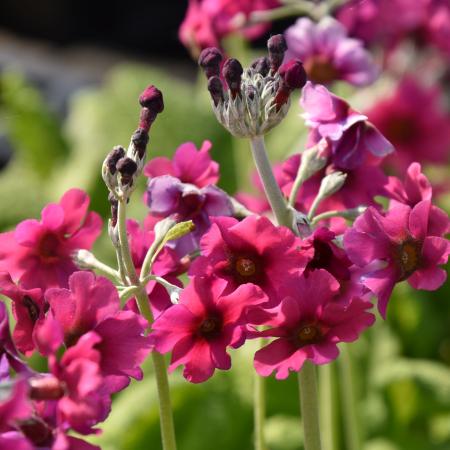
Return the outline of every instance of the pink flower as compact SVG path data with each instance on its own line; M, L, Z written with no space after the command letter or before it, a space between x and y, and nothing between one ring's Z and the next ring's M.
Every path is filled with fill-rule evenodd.
M443 94L438 86L427 88L412 77L405 77L400 83L392 95L376 103L367 113L369 118L394 146L397 151L394 157L390 158L386 161L401 171L405 171L409 164L415 161L422 163L445 163L449 161L450 149L450 115L440 104Z
M293 25L286 30L285 35L288 47L285 59L298 58L302 61L309 78L312 82L317 83L327 84L337 80L343 80L357 86L365 86L375 82L378 72L369 52L365 50L361 41L349 38L344 26L331 17L326 17L316 24L308 18L301 18Z
M265 217L249 216L240 222L235 219L222 217L215 219L211 228L203 237L200 244L202 254L193 263L190 270L190 275L199 276L212 274L225 280L229 283L229 289L233 290L244 283L252 283L260 287L268 297L271 307L279 303L278 289L288 277L301 275L312 255L312 251L301 250L301 240L294 235L288 228L275 226Z
M31 403L28 398L28 392L29 388L26 379L15 379L10 389L7 396L2 396L0 403L0 432L12 430L16 428L17 421L28 418L32 412ZM1 389L5 389L4 385Z
M154 240L154 233L151 225L145 220L143 228L140 228L139 223L133 220L127 220L127 230L133 262L139 275L147 252ZM186 264L182 262L176 253L172 248L166 246L158 255L152 266L152 273L165 278L169 282L178 286L183 287L177 276L185 272L187 268ZM154 318L156 317L163 311L172 305L172 303L166 289L160 284L154 281L152 281L146 284L146 290L148 294ZM133 305L133 310L137 312L137 306Z
M19 223L14 232L0 233L0 270L8 271L14 280L20 279L22 285L27 288L40 288L45 289L51 287L67 286L68 276L78 269L73 262L71 255L76 249L90 249L101 231L102 223L99 215L93 212L88 212L89 198L86 193L78 189L71 189L64 194L59 204L53 203L46 206L42 211L40 220L29 219Z
M260 36L268 29L268 25L262 24L243 28L244 23L248 18L251 12L256 11L271 9L279 5L278 0L189 0L189 5L185 17L179 29L179 39L191 52L196 58L201 50L208 47L220 47L220 43L223 37L233 32L243 32L246 38L250 39L254 39Z
M399 204L390 209L384 217L373 208L368 208L354 223L353 227L345 232L344 239L345 248L351 261L361 267L371 264L375 261L384 262L384 267L368 271L362 278L362 283L378 297L378 308L384 319L386 315L387 304L395 283L405 280L415 289L434 290L440 287L446 279L446 272L437 266L446 263L450 249L450 243L442 237L449 229L449 221L446 213L431 204L429 200L419 201L413 208L406 205Z
M351 109L350 105L340 98L331 93L323 85L314 85L310 81L304 87L300 103L306 112L303 116L306 124L310 129L308 140L308 147L316 144L323 138L327 139L331 148L331 161L337 169L353 169L374 158L382 158L393 151L393 147L374 126L367 122L367 117Z
M398 178L393 176L389 177L388 182L385 187L386 195L392 199L391 204L395 204L399 203L408 205L412 208L418 203L423 200L431 200L432 196L432 187L428 179L421 171L421 165L415 162L408 167L404 183L401 182Z
M219 167L218 163L212 160L209 154L212 145L210 141L204 141L199 151L192 142L186 142L178 147L173 157L172 162L169 158L163 157L157 157L148 162L144 169L144 175L151 177L155 177L163 175L170 175L178 179L184 183L189 183L201 188L211 184L216 184L219 179Z
M0 293L12 300L12 309L14 317L16 321L16 325L13 332L13 336L15 344L20 351L25 354L30 353L34 350L35 345L33 336L37 322L44 317L45 310L45 304L41 289L37 288L27 290L18 285L13 282L10 276L7 272L0 272Z
M339 289L339 284L326 270L320 269L311 273L307 278L303 277L291 279L284 284L283 299L280 305L278 314L267 324L273 327L258 334L262 336L277 337L274 341L256 352L254 363L256 371L263 376L268 376L275 370L277 379L287 379L290 370L297 372L300 371L305 361L309 360L318 365L326 364L337 358L339 351L337 344L341 342L354 342L366 328L372 325L375 319L374 315L368 312L372 304L357 297L352 298L348 303L339 302L335 299Z
M171 371L180 365L185 365L183 375L189 382L198 383L205 381L212 376L216 368L227 371L231 366L231 359L226 351L228 347L237 348L244 343L246 336L246 313L249 308L267 300L262 291L256 286L250 283L241 285L231 293L227 294L227 284L225 280L208 277L194 277L191 282L182 292L179 303L173 306L161 314L152 326L153 330L152 336L156 351L163 353L172 352L171 364L169 368Z
M122 389L128 385L130 376L141 380L143 375L139 366L144 360L150 350L149 340L143 333L148 324L143 318L130 310L120 310L120 303L116 288L110 281L102 277L96 277L90 272L83 271L74 273L69 279L69 289L55 288L47 290L45 296L51 308L51 313L62 328L66 345L72 346L87 332L94 331L99 338L96 348L99 352L101 357L100 366L107 385L111 393Z

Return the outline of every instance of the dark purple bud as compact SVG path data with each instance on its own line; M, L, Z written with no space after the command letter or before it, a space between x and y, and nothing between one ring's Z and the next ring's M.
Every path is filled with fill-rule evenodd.
M161 113L164 109L164 105L162 92L154 86L150 85L143 91L139 98L139 103L143 108L147 108L156 114Z
M292 90L297 89L301 89L306 83L307 79L307 75L305 70L301 61L297 59L294 59L284 64L280 67L278 72L282 80L282 84L284 84L288 89Z
M261 57L257 59L251 64L251 66L256 72L260 74L264 77L268 75L270 68L270 63L268 58L266 57Z
M108 200L111 206L111 218L112 226L115 227L117 223L118 213L118 201L114 194L110 193L109 192L108 199Z
M137 152L140 159L143 159L145 154L146 148L149 140L149 136L147 131L146 130L142 128L138 128L133 134L131 138L133 144Z
M268 41L267 44L269 55L270 68L274 74L278 69L281 65L284 58L284 55L287 49L287 45L284 36L281 34L272 36Z
M217 48L213 47L210 47L203 50L200 55L198 59L198 63L201 68L205 71L206 76L208 79L214 76L220 76L220 64L223 58L221 51Z
M208 89L210 93L215 105L217 106L221 100L222 102L224 98L224 96L223 87L222 82L219 77L220 76L212 76L208 81Z
M118 170L122 177L122 183L125 184L130 184L132 180L132 178L135 173L137 169L137 165L135 161L128 157L124 157L119 160L116 165L117 170Z
M52 376L45 377L33 378L29 380L30 388L30 398L34 400L56 400L61 398L64 394L64 389L61 383L57 378Z
M224 64L222 71L224 77L226 81L231 92L232 98L236 98L236 95L240 95L240 90L241 78L243 71L242 65L238 60L233 58L229 58Z
M108 154L107 160L107 164L109 172L113 175L116 173L116 165L119 159L123 158L125 154L125 149L121 146L115 146L112 151Z
M38 448L49 448L53 446L54 440L54 436L52 428L40 418L35 416L24 420L19 420L17 424L20 430L26 438L30 441Z

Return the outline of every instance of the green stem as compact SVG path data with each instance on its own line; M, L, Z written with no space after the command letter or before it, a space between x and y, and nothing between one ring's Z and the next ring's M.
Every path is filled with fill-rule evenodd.
M319 423L319 415L317 397L317 387L315 367L308 359L304 364L298 375L299 381L301 407L304 435L304 446L305 450L321 450L321 443Z
M359 430L358 411L357 412L355 389L352 371L352 366L351 355L347 344L341 347L341 355L338 361L340 372L340 378L342 394L342 411L345 430L345 434L346 448L349 450L361 450L361 438Z
M167 375L166 364L163 355L153 350L152 358L155 374L159 400L160 422L163 450L176 450L176 444L168 378ZM125 269L131 282L136 285L140 285L136 270L132 260L126 230L126 200L120 200L118 206L118 230L121 252ZM153 317L145 290L142 286L141 289L136 293L136 297L141 314L145 317L150 325L153 321Z
M266 196L277 221L279 225L283 225L292 229L293 224L290 212L287 206L286 202L274 176L270 162L268 158L263 136L257 136L250 139L253 158L258 172L263 185Z
M320 420L322 442L323 450L336 450L338 441L337 434L336 412L335 389L336 391L335 380L334 363L330 363L319 367L319 376Z
M265 379L257 374L255 370L254 375L254 438L255 450L267 450L264 431L264 426L266 411ZM260 347L263 347L265 340L261 338L260 343Z

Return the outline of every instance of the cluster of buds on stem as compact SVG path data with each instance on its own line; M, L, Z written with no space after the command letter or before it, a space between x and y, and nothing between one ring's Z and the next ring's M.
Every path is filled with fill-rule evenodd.
M135 188L137 178L141 173L145 164L146 154L146 149L149 139L149 130L157 115L163 111L164 107L162 94L155 86L151 85L145 89L139 98L141 109L139 123L137 130L133 134L129 146L127 150L120 145L113 148L104 161L102 169L102 176L110 192L109 198L112 208L112 216L114 221L115 216L114 212L117 207L117 200L122 199L127 200Z
M238 59L230 58L222 64L223 56L218 48L208 48L202 51L199 58L199 64L205 72L208 82L208 89L210 93L214 112L219 122L232 134L237 137L252 137L265 134L279 123L286 115L290 106L290 95L293 90L302 88L307 80L305 71L300 60L293 59L282 65L287 46L283 35L275 35L268 40L268 57L259 58L253 62L249 68L244 69Z

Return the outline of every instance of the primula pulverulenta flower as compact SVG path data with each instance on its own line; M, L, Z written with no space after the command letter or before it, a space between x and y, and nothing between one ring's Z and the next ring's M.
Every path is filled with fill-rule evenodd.
M78 249L90 249L101 231L102 223L100 216L96 213L88 211L90 200L86 193L78 189L71 189L64 194L59 203L53 203L46 206L41 212L41 220L29 219L19 223L14 232L0 233L0 270L8 271L14 280L19 280L24 287L46 289L52 287L66 287L68 278L77 268L72 260L72 253Z
M391 176L388 178L388 182L384 188L386 192L383 194L392 199L390 205L405 204L412 208L418 203L423 200L431 200L432 196L432 186L428 179L421 171L421 165L415 161L408 167L403 184L397 177Z
M344 26L331 17L325 17L317 24L308 18L301 18L293 25L286 30L285 37L288 45L287 58L299 58L303 63L309 79L315 83L327 84L337 80L343 80L356 86L365 86L374 82L377 76L378 71L370 54L364 47L362 41L348 37Z
M427 87L409 75L401 81L391 96L380 100L366 113L369 119L394 146L396 150L395 157L388 158L386 162L402 172L414 161L424 163L443 164L449 162L450 134L450 114L441 103L444 94L438 86Z
M34 332L39 320L44 317L45 309L45 302L42 294L42 290L38 288L32 289L25 289L19 285L15 284L7 272L0 272L0 294L12 299L12 309L16 324L13 333L13 337L16 347L24 354L30 353L35 349L34 337Z
M127 386L131 378L142 379L143 374L139 366L150 351L149 339L143 335L147 324L143 317L130 310L120 310L120 302L116 288L110 281L103 277L97 277L88 271L81 271L73 274L69 279L69 289L55 288L46 291L45 297L50 306L50 316L47 320L55 319L62 329L65 343L69 347L74 345L86 332L93 331L99 336L100 340L96 345L96 349L100 352L101 358L100 364L105 383L111 392L115 392Z
M14 430L18 420L25 419L31 415L32 411L32 407L28 397L28 392L29 388L26 380L22 378L16 378L12 384L11 380L9 381L12 385L8 394L0 400L0 433L7 431ZM0 446L0 448L7 448Z
M175 241L173 245L177 252L181 257L198 249L198 244L201 237L209 228L211 224L210 220L210 216L229 216L233 214L233 207L227 194L217 187L213 185L209 185L200 189L192 184L183 183L179 180L169 175L156 177L151 179L147 189L147 204L152 215L161 218L171 216L180 221L192 220L195 226L194 231Z
M141 228L138 222L133 220L127 220L127 233L133 262L138 273L139 274L147 252L154 240L155 233L147 220ZM169 282L180 287L183 287L177 276L186 271L186 267L172 248L166 246L158 255L152 266L152 273L165 278ZM166 290L161 284L154 281L151 281L146 284L146 289L150 302L153 314L155 318L163 311L172 305L169 295ZM138 313L137 305L135 303L132 308ZM132 304L128 303L129 307Z
M309 81L304 87L300 103L305 111L303 115L306 124L310 129L308 140L308 147L317 144L323 139L327 139L331 150L331 163L339 170L350 170L362 165L369 160L383 158L394 150L392 144L371 124L367 122L367 116L353 110L347 102L328 91L323 85L314 85Z
M385 217L373 208L368 208L354 223L353 227L345 232L344 239L344 246L351 261L360 267L364 267L376 261L384 262L384 267L368 271L362 278L362 283L378 297L378 310L385 319L388 302L394 286L398 282L405 280L415 289L434 290L440 287L446 279L446 272L437 266L446 263L450 249L449 241L442 237L449 229L449 220L446 213L433 205L427 199L418 203L412 208L406 205L399 204L389 210Z
M153 324L151 336L153 340L155 350L161 353L173 352L169 369L173 370L180 365L185 365L183 375L189 382L198 383L205 381L212 376L216 368L227 371L231 366L231 359L227 352L228 347L237 348L243 344L246 338L246 314L249 309L266 301L266 296L258 287L250 283L242 285L231 293L227 289L227 282L222 279L211 277L194 277L191 282L182 292L179 303L164 311Z
M353 297L347 302L341 302L336 298L339 288L339 282L322 268L313 272L307 277L286 280L283 289L283 296L278 313L266 324L272 327L257 334L266 337L276 337L274 341L256 352L254 362L255 369L261 376L268 376L275 370L277 379L284 379L288 377L290 371L300 371L305 361L309 360L318 365L326 364L337 358L339 351L337 344L341 342L354 342L366 328L372 325L375 319L374 315L368 312L372 304L357 297Z
M200 149L197 150L195 144L191 142L184 143L178 147L172 159L164 157L158 157L154 158L148 162L144 169L144 175L151 178L164 175L170 175L178 179L182 182L192 184L200 188L217 183L219 179L219 167L218 163L212 160L209 152L212 146L211 141L204 141Z
M313 250L302 250L301 241L288 228L275 226L265 217L249 216L240 222L232 218L216 218L211 228L204 236L201 241L201 256L196 259L192 265L189 273L195 276L208 275L212 274L228 281L231 291L244 283L252 283L260 287L268 297L270 306L274 306L279 303L278 289L285 281L287 277L300 275L313 255Z

